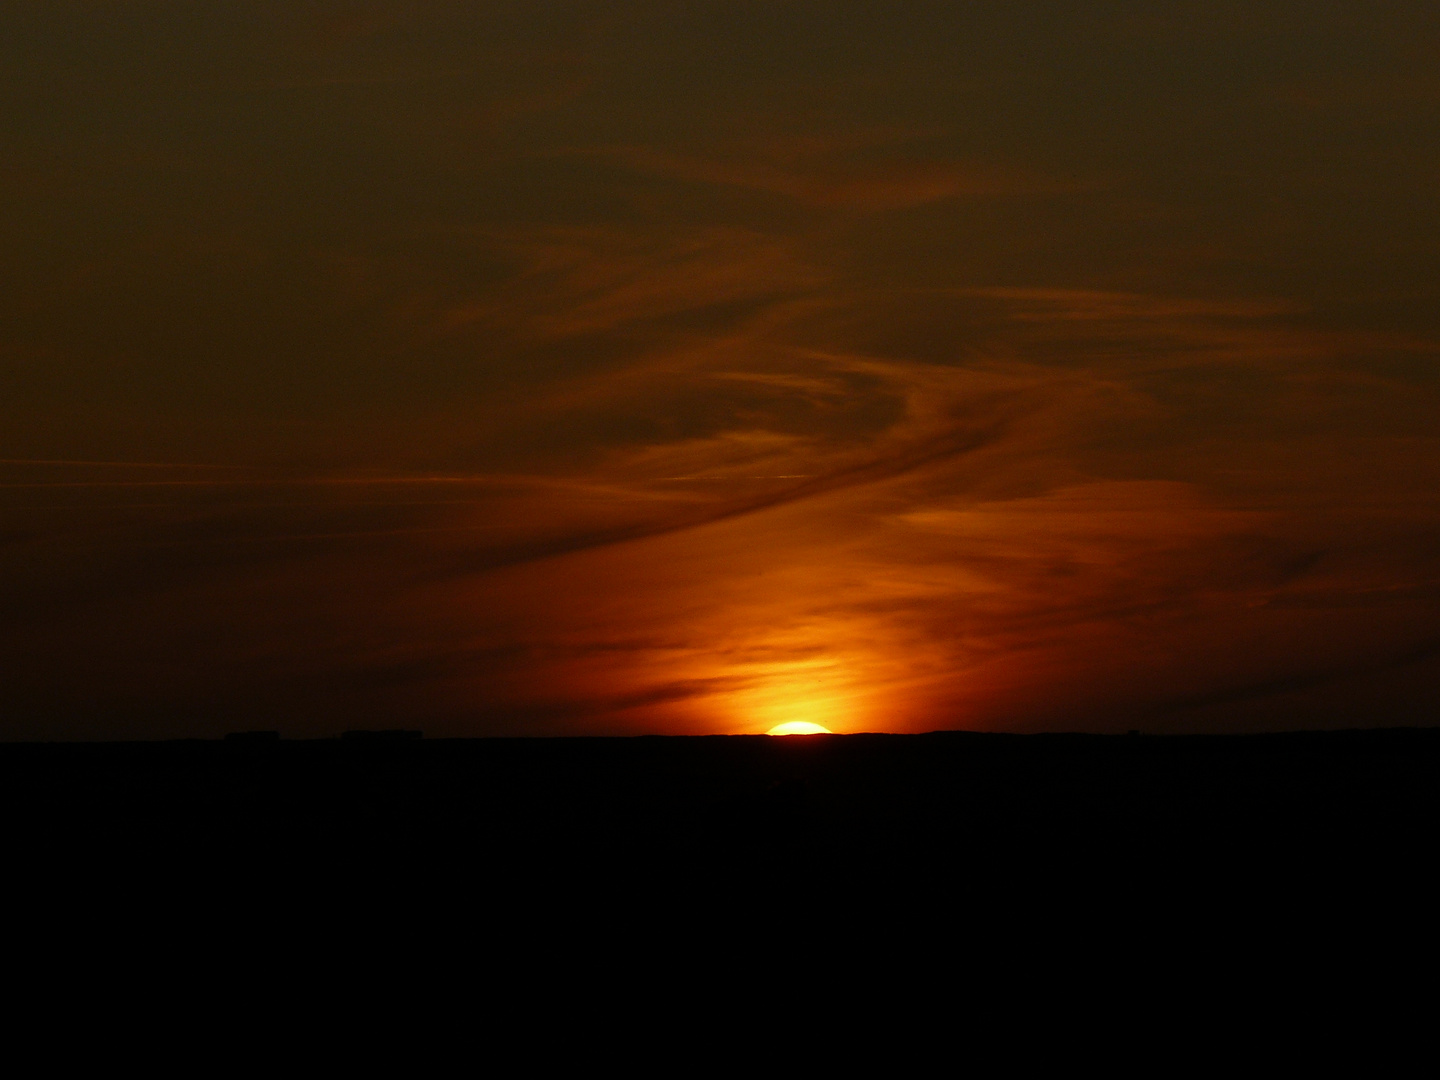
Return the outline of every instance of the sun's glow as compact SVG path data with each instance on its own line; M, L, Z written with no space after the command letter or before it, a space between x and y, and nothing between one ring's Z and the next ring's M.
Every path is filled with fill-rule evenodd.
M766 734L776 736L810 734L828 734L832 733L829 729L819 724L805 721L791 721L774 726Z

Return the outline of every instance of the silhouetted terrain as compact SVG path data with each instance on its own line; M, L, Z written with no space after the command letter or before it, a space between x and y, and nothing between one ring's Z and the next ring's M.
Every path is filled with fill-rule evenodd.
M904 900L915 915L992 907L1074 910L1096 887L1148 911L1172 894L1243 903L1246 891L1281 883L1325 895L1357 884L1400 891L1424 881L1440 827L1440 729L1230 737L923 735L424 741L402 732L294 743L257 733L215 742L2 745L0 755L6 841L11 856L106 892L177 880L196 903L208 889L252 896L260 910L315 891L475 910L553 905L581 918L609 903L671 905L693 900L769 910Z

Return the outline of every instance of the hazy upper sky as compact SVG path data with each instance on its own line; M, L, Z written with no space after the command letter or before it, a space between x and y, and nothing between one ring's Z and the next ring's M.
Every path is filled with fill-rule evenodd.
M378 724L448 734L751 732L799 719L845 731L953 728L1217 731L1431 722L1440 707L1440 14L1434 2L701 2L280 2L8 0L0 20L0 737L143 737L271 727L298 736Z

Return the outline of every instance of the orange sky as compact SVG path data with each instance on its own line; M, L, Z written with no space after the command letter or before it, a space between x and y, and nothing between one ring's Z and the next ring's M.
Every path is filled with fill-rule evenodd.
M151 737L276 727L297 737L371 725L422 727L431 735L754 732L793 719L849 730L1247 730L1430 722L1440 704L1440 211L1440 17L1429 4L1055 3L338 3L18 2L0 15L0 666L0 737Z

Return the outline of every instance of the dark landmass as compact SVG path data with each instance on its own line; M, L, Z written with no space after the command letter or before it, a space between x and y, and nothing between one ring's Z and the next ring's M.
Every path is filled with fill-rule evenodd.
M1280 884L1319 896L1364 885L1397 896L1428 892L1429 860L1440 836L1440 729L1402 729L1229 737L937 734L767 737L422 740L413 732L370 733L323 741L283 741L266 732L239 733L225 741L0 745L0 794L9 862L102 892L165 879L196 901L208 890L251 895L259 911L320 890L488 911L548 904L587 912L609 903L667 905L694 900L773 912L897 901L917 915L984 909L1072 910L1096 890L1148 910L1174 896L1209 896L1219 906L1245 902L1247 892Z

